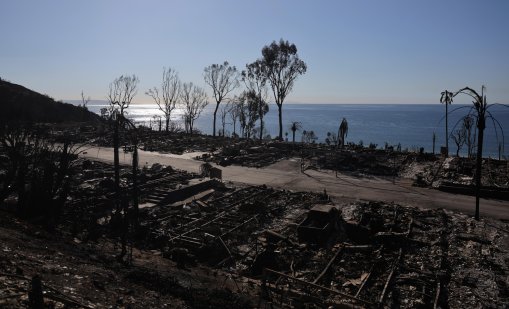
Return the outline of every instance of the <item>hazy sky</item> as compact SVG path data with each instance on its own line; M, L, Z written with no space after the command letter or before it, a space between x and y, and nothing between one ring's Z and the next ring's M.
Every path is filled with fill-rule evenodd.
M487 86L489 102L509 103L509 1L385 0L320 1L272 0L243 1L239 0L128 1L98 0L77 1L0 0L0 77L59 99L78 99L82 90L93 99L102 100L106 98L109 82L123 74L136 74L141 81L135 101L149 103L151 98L144 94L147 89L160 84L163 66L175 68L183 81L191 81L204 87L203 70L208 65L227 61L241 69L261 56L261 47L281 38L296 44L299 55L308 65L308 72L298 79L287 102L326 103L436 103L443 89L456 90L464 86L480 89L482 83Z

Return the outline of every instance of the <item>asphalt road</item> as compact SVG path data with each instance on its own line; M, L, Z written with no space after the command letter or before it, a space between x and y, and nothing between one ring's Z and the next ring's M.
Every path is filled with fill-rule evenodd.
M412 187L412 180L404 178L388 178L369 176L361 177L344 174L336 175L334 171L308 169L303 174L300 169L300 161L291 159L281 161L265 168L252 168L237 166L219 167L222 171L223 181L256 185L264 184L271 187L289 190L302 191L323 192L324 188L336 203L346 203L354 201L381 201L392 202L402 205L416 206L422 208L442 208L462 212L473 216L475 208L475 198L470 196L447 193L432 189ZM201 162L191 158L197 154L172 155L153 152L139 151L139 166L157 163L185 171L198 173ZM480 216L509 220L509 202L492 199L481 199L480 208ZM113 148L90 147L80 156L107 162L113 163ZM130 165L132 154L120 152L120 163Z

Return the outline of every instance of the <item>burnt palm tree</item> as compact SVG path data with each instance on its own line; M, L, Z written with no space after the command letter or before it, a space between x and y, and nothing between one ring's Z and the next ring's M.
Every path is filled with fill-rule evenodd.
M296 131L300 130L302 127L301 123L299 122L294 122L296 121L292 122L290 126L290 130L292 131L292 143L295 143L295 135Z
M446 128L445 130L446 144L447 153L446 151L446 157L448 157L449 148L448 145L449 136L448 133L448 105L452 103L453 101L453 97L454 97L453 93L446 90L442 92L441 91L441 95L440 102L444 104L445 104L446 110L446 115L445 113L446 121Z
M486 120L491 119L495 128L495 132L498 140L498 129L499 129L504 139L502 127L498 121L493 116L489 110L490 106L501 104L492 104L488 105L485 93L485 86L482 86L481 90L481 94L479 94L474 90L468 87L463 88L453 94L447 91L445 93L451 94L450 99L451 103L453 97L459 94L465 94L473 98L473 107L471 107L469 114L464 118L473 116L476 121L478 134L477 145L476 165L475 182L476 207L475 214L475 219L479 221L479 207L482 166L482 154L483 148L484 130L486 127ZM442 92L442 97L444 97L444 92Z
M346 119L347 118L343 118L340 125L338 129L338 134L339 140L338 147L340 142L342 148L343 146L344 148L345 140L345 139L348 133L348 123Z

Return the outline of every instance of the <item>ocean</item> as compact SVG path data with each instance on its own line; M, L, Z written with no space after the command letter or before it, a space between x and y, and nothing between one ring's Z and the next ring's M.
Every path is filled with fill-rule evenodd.
M441 146L445 146L445 105L438 104L283 104L283 130L288 133L288 140L292 138L290 123L296 121L301 123L302 129L296 133L296 141L301 141L302 130L313 131L317 137L317 142L324 142L328 132L337 133L340 122L344 117L348 122L348 134L345 141L357 144L361 142L367 147L370 143L376 144L378 148L383 148L386 144L396 146L401 143L402 149L414 150L424 147L425 152L431 152L433 145L433 133L436 133L435 152L439 152ZM503 148L501 152L502 156L509 157L509 135L505 140L499 130L495 132L494 126L497 124L488 118L485 134L484 149L483 153L485 157L499 158L499 145ZM137 123L150 124L155 128L153 115L162 115L155 104L132 104L128 110L128 116ZM449 108L449 134L460 127L460 119L467 114L471 105L462 106L451 104ZM206 134L212 134L212 126L213 112L215 104L209 104L195 124L195 128ZM264 117L266 133L276 138L278 132L278 113L276 104L270 104L268 114ZM500 124L505 132L509 132L509 107L493 105L489 110L493 116ZM181 110L176 110L171 120L182 123ZM101 108L106 105L91 104L88 109L99 114ZM457 147L451 137L449 141L449 152L455 155ZM221 122L218 111L216 130L221 129ZM226 132L233 132L232 125L226 124ZM466 154L466 145L459 154Z

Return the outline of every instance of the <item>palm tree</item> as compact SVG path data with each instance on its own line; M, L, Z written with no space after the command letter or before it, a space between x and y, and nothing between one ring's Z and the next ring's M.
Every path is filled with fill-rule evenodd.
M341 147L344 147L345 141L345 139L348 133L348 123L346 119L347 118L343 118L340 125L338 129L338 136L340 137L338 142L340 142L341 143ZM339 147L339 143L338 144Z
M296 131L300 130L302 127L301 123L299 122L293 121L295 122L291 122L290 129L292 132L292 143L295 143L295 135Z
M482 86L481 90L481 94L479 94L474 90L468 87L463 88L453 94L451 92L445 91L450 97L450 102L452 102L452 98L460 93L465 94L474 99L471 111L466 117L474 116L476 121L478 131L476 163L475 184L476 204L475 219L479 221L479 207L482 166L482 158L483 144L484 130L486 127L486 119L492 119L496 133L497 131L497 124L503 136L503 131L500 123L496 120L488 109L494 105L501 105L499 104L494 104L488 105L485 93L485 86ZM444 97L444 92L442 92L442 97Z
M448 105L452 103L453 101L453 97L454 97L453 93L446 90L442 92L441 91L441 95L440 102L444 104L445 104L446 110L446 115L445 113L446 121L446 128L445 132L446 142L446 147L447 151L446 153L446 157L448 157L449 148L448 145L449 136L448 135Z

